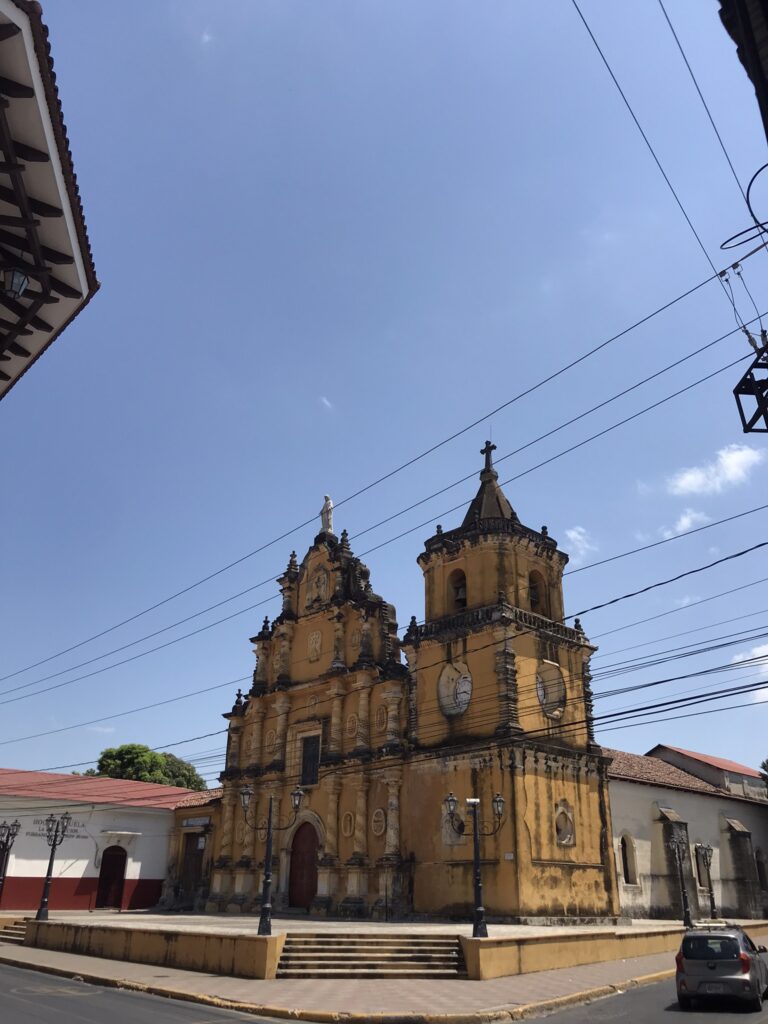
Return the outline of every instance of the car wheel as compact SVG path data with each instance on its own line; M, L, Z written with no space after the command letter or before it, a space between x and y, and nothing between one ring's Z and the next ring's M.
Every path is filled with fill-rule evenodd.
M681 1010L690 1010L692 1003L691 997L678 995L678 1003Z
M750 1001L750 1008L755 1012L761 1012L763 1007L763 996L760 992L754 999Z

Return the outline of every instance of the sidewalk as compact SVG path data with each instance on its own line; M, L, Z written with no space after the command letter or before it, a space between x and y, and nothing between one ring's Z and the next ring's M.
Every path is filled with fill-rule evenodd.
M674 957L669 953L481 981L453 980L288 980L257 981L84 956L0 943L0 964L12 965L111 986L127 988L270 1016L312 1021L389 1022L443 1022L449 1024L478 1024L482 1021L518 1020L556 1007L612 994L639 982L673 977Z

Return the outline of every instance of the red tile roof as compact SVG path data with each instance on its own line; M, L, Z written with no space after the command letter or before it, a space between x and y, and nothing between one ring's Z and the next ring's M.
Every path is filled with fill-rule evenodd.
M180 801L176 806L180 808L201 807L221 800L223 793L223 788L219 787L214 789L194 792Z
M762 778L760 772L752 768L730 760L711 756L683 749L670 746L666 744L659 744L654 749L663 748L683 755L721 770L754 778Z
M187 789L157 784L99 777L4 769L0 769L0 798L7 797L47 800L61 804L78 803L173 809L183 799L191 795L199 795Z
M725 791L709 784L684 771L657 758L646 755L639 755L603 747L603 754L614 759L608 769L609 778L628 780L633 782L718 795L724 795Z

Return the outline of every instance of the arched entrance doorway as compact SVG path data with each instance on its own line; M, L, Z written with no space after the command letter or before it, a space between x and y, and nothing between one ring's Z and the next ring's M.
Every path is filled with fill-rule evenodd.
M317 832L311 823L303 822L294 834L291 849L289 880L289 907L309 909L317 893L318 879L318 868L317 864L319 843Z
M96 908L120 908L122 903L123 890L127 858L127 853L122 847L114 845L105 849L102 858L97 891Z

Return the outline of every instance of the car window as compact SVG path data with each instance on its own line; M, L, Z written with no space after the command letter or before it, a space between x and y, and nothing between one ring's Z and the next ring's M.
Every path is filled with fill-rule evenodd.
M757 948L748 935L744 934L743 936L745 943L747 949L752 952L757 952Z
M684 937L682 951L685 958L695 960L738 960L740 952L738 939L728 936L709 936Z

